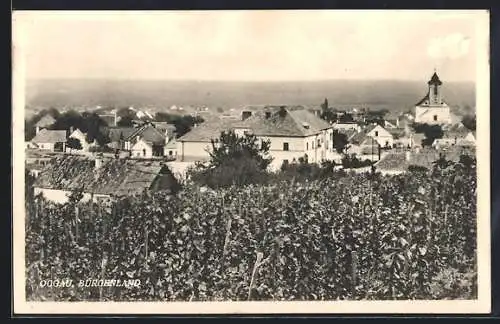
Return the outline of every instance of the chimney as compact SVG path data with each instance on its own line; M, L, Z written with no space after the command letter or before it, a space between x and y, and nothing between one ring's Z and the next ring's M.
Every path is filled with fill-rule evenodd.
M70 136L74 131L74 127L72 126L71 125L69 130Z
M112 126L117 126L117 111L115 108L114 113L114 125Z
M103 161L103 157L101 152L100 154L96 155L95 160L95 170L99 169L102 165Z

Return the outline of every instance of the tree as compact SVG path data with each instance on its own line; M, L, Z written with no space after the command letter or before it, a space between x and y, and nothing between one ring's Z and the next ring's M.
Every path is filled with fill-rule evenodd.
M269 156L270 141L265 141L259 142L255 135L247 134L243 136L239 136L232 132L222 132L219 138L211 141L210 159L207 165L203 164L199 164L193 169L189 171L189 177L194 181L213 188L234 185L244 185L252 183L257 183L266 180L267 172L266 170L273 159Z
M82 149L82 145L79 139L73 137L69 137L66 143L66 146L71 149L70 150L71 153L73 149L76 150L80 150Z
M328 100L329 99L325 98L323 104L321 106L322 112L324 112L328 110L329 109Z
M161 112L157 112L155 116L155 120L159 122L167 122L174 125L176 128L176 136L181 137L192 129L195 124L199 124L205 121L201 116L182 115L184 116L177 115Z
M348 113L343 114L340 118L339 117L341 123L345 123L354 122L354 118L353 118L352 114Z
M127 115L128 116L121 117L119 121L118 119L117 126L122 127L133 127L133 119L132 117Z
M423 133L425 136L425 138L422 142L423 145L431 146L435 139L438 139L443 137L444 133L441 126L439 125L430 125L426 123L414 123L413 122L412 127L416 133Z
M468 114L469 115L465 115L462 119L462 124L467 128L472 131L475 131L476 129L476 115Z
M440 125L426 125L428 126L424 128L424 132L425 138L423 141L423 145L431 146L435 139L438 139L443 137L444 133Z
M452 165L454 163L446 158L444 154L440 154L438 159L437 160L433 162L434 170L441 169L445 169Z
M333 148L340 154L342 154L346 149L349 142L348 141L347 135L343 133L341 133L337 130L334 130L333 135Z

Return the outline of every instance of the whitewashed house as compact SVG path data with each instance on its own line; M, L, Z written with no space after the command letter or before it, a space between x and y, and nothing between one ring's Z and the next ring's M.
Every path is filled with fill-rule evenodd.
M254 134L260 141L270 141L270 148L269 153L273 160L270 168L276 170L286 161L290 163L301 158L307 159L311 163L318 163L329 158L333 151L332 146L333 127L326 122L300 106L296 107L284 106L266 106L261 113L245 114L241 120L235 120L223 119L212 122L205 122L177 140L177 148L178 160L183 161L205 161L209 159L209 153L212 149L211 140L218 139L222 131L233 131L238 135L242 136L246 133Z
M163 132L155 127L151 123L147 123L140 127L139 127L124 140L124 149L129 151L132 157L143 158L159 157L164 156L164 152L167 142L167 138Z
M54 152L58 151L59 152L64 152L67 139L66 136L67 135L65 130L55 130L41 129L35 136L31 141L31 142L35 144L38 149L50 151Z
M76 130L72 131L68 137L69 138L74 138L79 140L81 144L82 148L80 151L83 152L89 152L90 147L94 147L97 146L97 141L95 140L91 143L87 142L87 134L82 132L81 130L77 128ZM67 146L66 151L70 151L70 147L69 149Z
M394 141L394 136L387 130L381 126L377 124L373 124L375 125L370 125L366 127L363 131L368 137L372 138L382 147L393 147Z

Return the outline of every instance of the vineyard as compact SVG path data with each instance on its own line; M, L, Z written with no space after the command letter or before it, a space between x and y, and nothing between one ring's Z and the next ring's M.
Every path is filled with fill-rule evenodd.
M214 190L187 187L174 196L160 194L130 198L116 202L80 203L76 192L65 205L56 205L42 199L27 205L26 232L26 295L28 300L85 301L161 301L331 300L476 299L476 169L457 166L435 172L419 172L390 176L375 174L335 174L325 179L298 183L284 181L271 185L253 185ZM48 279L71 279L75 281L90 279L140 279L141 285L129 287L40 287L39 282Z

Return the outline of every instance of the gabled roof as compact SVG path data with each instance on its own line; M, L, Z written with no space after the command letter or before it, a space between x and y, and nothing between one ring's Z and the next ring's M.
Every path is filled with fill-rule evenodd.
M260 136L302 137L317 134L323 130L331 128L331 125L314 114L300 106L266 106L264 109L271 112L271 116L267 118L261 114L256 114L241 122L235 124L235 127L246 128L252 129L254 134Z
M437 85L441 85L442 83L438 76L436 72L435 71L431 78L428 82L428 85L432 85L436 84Z
M131 141L135 139L139 136L145 142L151 144L164 144L165 142L165 137L162 132L150 124L146 124L136 129L136 131L131 134L126 138L124 139L127 141Z
M164 134L166 134L169 138L173 137L176 131L176 126L167 122L151 122L151 123L155 128L159 130Z
M159 188L153 188L156 190L168 189L169 185L173 184L170 178L171 174L163 166L158 163L121 159L104 159L100 168L94 169L95 162L90 158L65 155L54 159L46 166L42 169L38 177L35 181L35 187L73 191L79 189L83 186L85 192L100 194L127 195L140 193L146 189L152 189L159 178L167 181Z
M178 141L185 142L209 142L213 139L220 138L221 132L225 131L230 130L237 121L233 120L225 119L214 119L216 120L206 121L195 127L190 131L178 139Z
M66 142L66 131L64 130L52 130L42 129L31 141L34 143L57 143Z
M176 149L177 147L177 141L174 139L171 140L167 143L165 147L168 149Z
M44 116L35 124L35 127L46 127L50 126L56 122L56 120L50 115L48 114Z
M347 137L348 142L352 137L358 133L358 131L354 129L348 129L344 130L340 129L338 132L346 135Z
M212 139L220 137L220 132L237 129L250 129L254 135L259 136L299 137L303 137L316 134L325 129L331 128L331 125L300 106L292 106L288 110L288 106L267 106L243 121L239 120L218 119L210 122L206 121L183 136L178 140L188 142L208 142ZM266 112L272 113L270 117L265 116ZM280 114L281 107L283 108Z
M405 130L400 128L394 128L386 130L394 137L401 138L405 136Z
M430 169L434 166L434 162L440 158L439 153L444 154L446 159L454 162L458 162L461 155L463 151L462 149L451 149L445 152L441 152L434 150L424 150L418 153L414 152L411 152L409 161L406 160L405 153L389 153L376 164L377 169L381 170L385 170L402 171L407 170L408 166L413 165L425 167Z
M362 144L368 137L368 135L363 131L359 131L361 132L358 132L352 136L351 137L349 140L351 143L356 144Z

